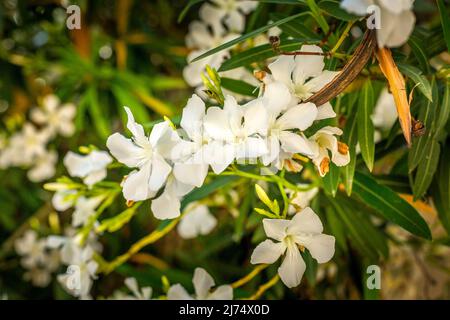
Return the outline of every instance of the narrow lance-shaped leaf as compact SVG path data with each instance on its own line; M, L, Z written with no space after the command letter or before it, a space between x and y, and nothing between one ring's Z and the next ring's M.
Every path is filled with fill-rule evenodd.
M358 123L357 129L358 133L358 141L360 145L361 150L361 154L369 170L372 171L374 162L374 154L375 150L374 137L374 128L371 116L373 110L374 104L374 94L371 82L370 80L367 80L362 89L359 97L358 104L357 116L356 116Z
M398 66L401 72L411 79L417 86L418 89L428 100L432 101L432 89L430 83L425 76L422 75L422 71L415 67L410 65L402 64L399 63Z
M428 239L431 239L431 233L427 224L414 207L389 188L378 183L371 177L356 171L355 176L353 191L362 201L372 208L389 221L398 225L415 235Z
M446 8L443 0L437 0L438 7L440 15L442 27L443 28L444 36L448 51L450 51L450 18L448 12Z
M211 55L221 51L241 42L245 41L245 40L256 36L272 28L280 25L302 16L308 14L308 12L302 12L286 18L279 20L275 22L259 28L246 34L234 39L208 51L192 60L192 62L200 60Z
M440 149L440 145L436 140L431 140L427 147L424 151L424 156L418 168L414 181L413 190L414 196L414 200L416 200L424 195L431 183L435 172L437 168L439 160Z
M436 123L436 134L440 134L438 133L444 128L447 123L450 113L450 81L446 81L445 89L444 94L442 99L442 103L440 108Z
M347 166L341 167L341 171L343 176L343 183L344 183L347 195L350 196L352 192L352 188L357 156L356 154L357 132L357 119L354 113L347 121L344 131L343 137L343 141L349 146L350 160L349 164Z
M443 148L439 165L439 169L436 174L435 179L433 194L433 201L436 207L439 217L439 218L447 232L450 236L450 165L449 167L450 159L450 150L448 146Z
M415 139L411 149L408 156L408 166L410 174L415 169L422 160L425 154L425 150L428 143L429 144L434 135L435 128L436 108L438 104L438 88L434 79L431 84L432 86L432 101L427 100L427 103L420 105L420 109L419 118L423 123L425 127L426 132L421 136Z

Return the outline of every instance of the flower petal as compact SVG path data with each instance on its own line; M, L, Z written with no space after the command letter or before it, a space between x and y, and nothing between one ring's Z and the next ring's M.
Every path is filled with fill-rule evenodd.
M321 221L317 214L309 207L306 208L294 215L288 228L287 229L287 233L290 235L301 235L302 233L313 234L321 234L323 231L323 226Z
M290 221L289 220L281 219L269 219L265 218L264 220L263 218L263 226L267 237L271 238L275 240L282 241L286 236L286 231L290 223Z
M180 209L181 205L180 203L180 199L174 195L169 190L165 190L158 198L152 200L151 205L151 209L155 218L162 220L171 219L177 218L180 214Z
M129 167L138 167L142 159L142 149L136 145L129 139L118 133L114 133L113 135L109 136L106 143L107 147L112 155L120 162L124 164Z
M194 93L187 103L183 110L182 117L180 124L182 128L183 128L191 139L195 141L196 139L201 138L202 133L203 119L205 115L205 105L202 99L196 95Z
M283 131L280 135L280 140L282 149L287 152L292 153L299 153L308 156L313 156L315 152L311 149L309 141L302 135L297 134L287 131Z
M306 264L300 254L299 249L294 245L292 245L287 248L285 257L281 265L278 269L278 273L282 281L287 287L291 288L295 287L299 285L306 268Z
M215 284L214 280L211 276L205 269L201 268L196 268L194 272L193 280L192 280L194 287L196 295L196 299L201 300L205 300L208 295L210 290Z
M233 288L229 285L223 285L216 288L212 293L208 295L207 299L210 300L232 300L233 298Z
M317 116L318 111L314 103L305 103L289 108L276 122L279 128L283 130L292 129L298 129L303 131L310 127Z
M126 200L133 201L142 201L150 198L153 194L149 188L149 181L150 177L151 165L147 164L138 170L133 171L128 175L123 183L123 194Z
M170 300L194 300L187 292L185 288L179 284L175 284L170 287L167 293L167 299Z
M318 111L315 121L320 120L332 118L336 117L336 114L333 109L332 105L328 102L326 102L326 103L318 107Z
M309 241L303 244L309 251L312 257L318 261L318 263L325 263L329 261L333 256L335 252L335 238L332 236L324 234L319 234L311 237Z
M281 55L275 61L271 63L268 67L271 72L273 79L278 82L281 82L287 86L288 88L292 86L292 77L291 79L292 72L295 66L294 56Z
M296 85L303 85L308 78L313 77L317 77L322 71L325 65L324 60L324 56L320 55L300 55L295 58L295 67L293 73L293 80ZM323 51L321 48L315 45L302 45L300 52L315 52L322 53Z
M158 154L154 152L152 160L152 165L151 174L148 182L148 186L151 191L158 191L163 185L172 169L170 165Z
M260 243L254 250L251 257L250 264L272 264L279 259L279 257L283 254L286 249L286 247L283 242L278 242L276 243L269 239Z

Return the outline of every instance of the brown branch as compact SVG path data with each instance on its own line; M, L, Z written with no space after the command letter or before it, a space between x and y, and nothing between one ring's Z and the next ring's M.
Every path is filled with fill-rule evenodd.
M355 51L352 57L340 72L335 77L331 82L326 85L319 91L304 102L312 102L318 106L322 105L334 98L342 92L354 81L372 56L374 51L376 48L376 39L375 30L367 30L361 42Z

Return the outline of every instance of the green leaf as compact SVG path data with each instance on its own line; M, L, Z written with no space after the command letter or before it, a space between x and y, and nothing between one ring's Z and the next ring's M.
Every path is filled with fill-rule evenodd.
M257 97L258 93L258 87L255 87L241 80L239 80L228 78L221 78L221 84L223 88L238 94L251 97Z
M431 234L427 224L414 207L389 188L378 183L371 177L356 171L355 176L353 191L364 203L378 212L382 216L391 222L396 224L415 235L428 239L431 239Z
M188 3L181 12L179 16L178 15L177 23L181 23L184 18L191 8L192 7L197 4L201 2L203 2L206 0L190 0Z
M330 230L330 233L335 237L337 245L345 252L347 252L348 248L346 240L346 236L347 232L346 229L338 215L336 214L334 209L330 206L326 206L325 208L326 212L327 224Z
M450 165L449 167L450 159L450 149L447 144L443 149L438 170L435 179L436 181L435 186L435 190L433 199L438 212L439 217L448 234L450 234Z
M323 178L323 186L325 191L329 194L335 197L338 188L339 182L339 177L340 169L332 162L331 161L329 167L329 171Z
M91 117L92 122L97 132L102 139L105 139L111 134L109 126L107 122L107 118L102 110L101 106L98 99L98 94L96 86L90 86L87 93L89 102L89 110Z
M136 119L140 123L145 123L150 120L147 112L147 108L141 103L139 99L128 91L123 89L118 85L112 85L111 89L115 97L119 103L121 110L125 106L129 107L133 113Z
M208 51L192 60L194 62L202 59L216 53L228 48L234 45L242 42L248 39L256 36L276 26L280 26L281 25L304 15L308 14L308 12L302 12L286 18L277 21L267 25L259 28L246 34L234 39Z
M356 166L356 160L357 156L356 152L357 136L357 126L356 115L353 113L347 120L342 139L349 147L350 158L350 162L347 166L341 167L341 172L343 177L343 181L346 191L347 195L350 196L352 192L353 179Z
M133 207L128 208L119 214L111 218L106 219L101 222L100 226L96 227L99 232L104 232L105 230L109 232L114 232L120 229L127 223L128 223L135 214L138 208L142 202L141 203L137 203L132 206Z
M425 52L426 52L425 48L422 47L421 41L418 37L413 34L409 37L408 43L410 46L414 55L418 62L421 69L427 74L431 71L430 70L428 62L428 58Z
M355 15L349 13L345 10L340 7L340 3L337 1L325 0L327 1L322 1L318 4L319 8L329 15L341 20L346 21L350 21L352 20L359 19L359 17Z
M195 201L200 200L206 197L217 190L239 179L238 177L232 176L222 176L215 178L211 183L205 184L201 187L193 190L187 195L185 197L181 203L181 209L185 208L188 204Z
M413 190L414 196L414 200L421 198L428 189L431 183L438 166L440 150L440 144L436 141L432 139L424 151L424 155L423 159L418 166L418 169L414 181Z
M279 54L274 50L270 44L264 44L244 51L236 54L222 64L218 71L226 71L240 67L244 66L248 66L253 63L266 60ZM302 42L309 42L309 39L296 39L294 40L288 40L284 41L280 44L279 48L284 51L291 51L298 50Z
M446 81L445 89L443 97L441 106L439 112L439 116L437 117L436 128L436 134L439 134L442 129L444 128L447 123L450 113L450 81Z
M432 101L432 89L430 84L426 77L422 75L422 71L419 69L413 66L405 64L399 63L398 64L399 70L405 75L411 79L416 85L419 85L417 87L428 100Z
M320 42L321 39L319 35L312 30L305 22L305 18L299 18L284 24L279 27L283 32L283 34L293 38L300 38L298 39L304 38L311 39L311 42ZM286 14L274 13L270 15L272 20L276 21L285 18Z
M437 0L437 3L440 15L442 27L444 34L444 36L448 51L450 51L450 17L447 8L446 8L443 0Z
M373 123L371 119L371 115L374 107L374 94L371 82L370 80L367 80L364 85L360 93L358 103L357 118L358 124L357 128L358 134L358 141L360 145L361 150L361 154L369 170L372 171L374 162L375 145L374 140L374 128Z
M306 2L310 9L313 17L319 25L324 32L327 33L329 30L329 26L326 20L323 16L321 10L316 3L316 1L314 0L306 0Z
M427 100L427 103L420 106L419 118L423 123L426 130L425 134L416 139L413 139L413 144L408 156L408 165L410 174L415 169L422 160L425 154L424 151L427 145L430 141L434 135L434 130L433 125L435 121L437 105L438 103L438 89L435 81L433 79L432 84L432 101Z
M356 248L360 253L374 261L378 260L378 254L377 250L373 247L369 241L370 240L365 233L363 227L362 229L360 225L360 221L354 216L354 212L351 211L340 202L336 200L330 199L329 200L336 214L345 227L347 237L351 240L350 244Z

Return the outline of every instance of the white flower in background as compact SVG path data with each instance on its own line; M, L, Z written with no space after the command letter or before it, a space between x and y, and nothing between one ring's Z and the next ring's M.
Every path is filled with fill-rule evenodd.
M23 126L22 130L12 135L7 148L9 152L5 151L8 157L7 161L12 165L18 166L23 165L31 165L36 158L45 154L46 152L46 145L50 138L48 130L37 130L31 123L27 123Z
M57 275L58 280L66 291L74 296L84 299L88 297L94 279L96 279L96 272L99 265L93 259L94 250L89 245L83 248L73 245L71 255L67 257L69 260L62 261L68 265L66 274Z
M190 87L197 87L203 84L201 74L205 72L206 65L208 65L212 68L219 69L224 60L229 57L230 49L223 50L198 61L192 63L191 61L202 54L213 48L221 45L238 37L239 34L230 33L225 35L209 30L207 25L199 21L195 21L188 26L190 31L186 39L187 47L194 49L188 54L187 59L188 65L183 70L183 77ZM200 87L196 90L199 91Z
M14 244L16 252L21 256L21 265L27 270L24 274L24 279L31 282L34 286L45 287L51 282L51 274L60 266L60 260L59 253L55 250L50 250L46 248L46 239L38 239L37 233L32 230L27 230L23 236L23 237L17 239Z
M207 146L208 150L204 155L206 163L209 163L216 174L220 173L224 170L235 160L246 159L248 160L255 159L267 153L267 149L265 141L257 134L264 131L267 125L267 115L263 105L259 103L252 102L240 107L232 96L226 96L223 109L219 107L211 107L207 109L207 113L204 122L204 126L206 133L212 140Z
M194 296L189 295L185 288L179 284L172 285L169 289L167 296L168 300L231 300L233 299L233 290L231 286L227 285L223 285L218 287L212 291L211 290L215 285L214 279L202 268L196 268L194 273L193 282L195 292Z
M363 16L373 12L368 12L369 6L375 5L380 8L380 21L379 23L380 29L377 29L377 39L379 48L388 47L398 47L406 43L414 28L415 22L415 16L412 10L413 6L414 0L343 0L341 3L341 7L351 13Z
M78 177L83 178L83 181L87 186L91 186L96 183L102 180L106 177L107 173L107 167L113 160L110 156L106 151L101 151L93 150L88 154L83 156L69 151L64 158L64 164L67 169L69 173L72 177Z
M54 150L49 150L38 157L34 162L33 166L27 173L29 180L33 182L40 182L48 179L54 176L55 172L55 166L57 162L58 156L57 152Z
M155 125L148 138L145 134L142 125L136 123L132 114L129 108L125 107L128 117L127 129L132 133L132 138L129 139L118 133L111 135L107 141L107 146L113 156L120 162L131 168L138 168L127 175L123 184L123 194L125 199L133 201L140 201L152 198L164 184L172 168L165 159L169 158L173 148L179 139L179 137L166 121Z
M200 8L199 14L202 20L211 25L214 30L223 31L223 24L227 27L229 31L240 33L244 31L245 25L245 16L255 9L259 3L255 1L237 0L212 0L212 4L206 3Z
M288 108L289 91L285 85L279 82L275 82L266 86L266 90L262 99L251 102L248 104L263 104L267 115L267 123L265 128L266 132L264 134L269 152L261 157L265 166L278 159L281 151L291 154L298 153L310 156L314 154L309 145L307 138L302 135L292 132L292 130L298 130L303 131L310 127L316 118L318 113L316 106L312 103L298 104Z
M45 243L48 248L54 249L58 249L61 258L61 262L67 265L70 265L74 259L75 254L79 253L81 242L81 237L77 234L77 230L72 228L66 228L64 236L52 235L48 236ZM101 244L98 240L95 232L91 232L88 236L86 243L86 247L90 248L94 251L100 253L103 249Z
M183 110L180 125L188 139L184 140L180 140L173 150L174 158L174 163L173 172L176 179L183 183L195 186L200 187L203 183L208 171L209 165L203 161L203 155L205 151L205 146L210 140L204 131L205 104L195 93L188 101Z
M178 225L177 230L180 236L185 239L191 239L196 237L200 235L206 235L210 233L214 228L217 224L217 220L210 212L206 205L201 205L197 203L192 203L186 210L187 212L182 218Z
M339 142L335 136L342 134L342 130L336 127L326 126L317 131L314 135L309 138L311 148L314 152L312 160L318 169L321 176L324 176L329 170L330 157L328 151L330 151L332 155L331 160L336 166L346 166L350 161L350 155L348 147L345 143Z
M318 216L308 207L293 216L292 220L276 219L263 219L263 224L266 235L277 242L268 239L259 244L255 249L251 257L251 264L272 264L285 254L282 264L278 269L278 274L285 285L290 288L298 286L306 269L306 265L300 253L304 248L308 249L312 257L320 263L328 262L333 256L335 251L335 238L329 235L323 234L323 226Z
M74 104L68 103L61 105L59 98L55 95L46 95L42 101L42 108L34 108L31 112L31 119L36 123L40 125L46 125L51 135L57 134L67 137L73 135L75 128L73 122L76 112L76 108Z
M21 257L22 255L21 263L23 267L28 269L37 266L37 265L45 263L46 254L45 251L45 241L39 240L36 232L32 230L27 230L22 237L17 239L14 243L15 250Z
M113 299L116 300L150 300L151 298L152 293L152 289L151 287L147 287L139 288L139 286L136 279L131 277L130 278L126 278L124 282L126 286L132 294L125 294L125 293L121 291L117 291L114 295Z
M89 218L95 214L97 208L104 198L103 196L88 198L82 196L77 199L75 206L75 209L72 215L72 227L78 227L84 225L89 221Z
M75 203L78 196L76 190L68 189L62 189L55 192L52 198L52 205L55 209L56 210L61 212L66 210L72 207Z
M384 88L381 93L378 99L375 107L374 112L371 117L375 127L383 131L390 130L394 124L397 120L398 116L393 96L388 90L387 88Z
M182 197L191 191L194 187L194 186L183 183L177 180L173 174L170 174L167 179L164 190L159 197L152 200L151 205L151 209L155 217L162 220L167 219L172 219L178 217L180 214L181 201Z
M323 55L300 55L296 56L281 56L275 61L268 66L271 74L265 76L263 80L267 84L271 83L275 81L285 84L288 88L292 97L289 105L295 105L309 98L315 93L321 89L333 79L339 73L334 71L324 70L325 63ZM336 115L333 110L331 104L328 102L323 105L318 107L318 111L316 120L320 120L335 117ZM300 50L302 52L310 52L323 53L322 49L314 45L303 45Z
M289 201L290 204L288 209L288 213L292 215L293 214L304 209L309 206L312 199L317 195L320 188L314 187L309 190L305 191L297 191L289 189L286 189L286 193L290 196ZM305 184L297 184L298 187L306 188L309 185Z

